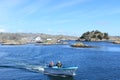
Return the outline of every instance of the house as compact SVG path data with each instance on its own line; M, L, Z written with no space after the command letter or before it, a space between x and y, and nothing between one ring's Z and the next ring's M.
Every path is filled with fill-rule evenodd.
M47 38L47 41L51 41L52 39L51 38Z
M38 43L42 43L42 41L41 37L37 37L33 40Z

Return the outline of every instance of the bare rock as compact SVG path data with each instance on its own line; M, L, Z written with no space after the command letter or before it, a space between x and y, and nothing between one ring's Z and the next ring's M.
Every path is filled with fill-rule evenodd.
M120 44L120 40L112 42L114 44Z
M75 47L84 48L92 48L94 46L89 46L82 43L76 43L72 45L71 46L71 47Z

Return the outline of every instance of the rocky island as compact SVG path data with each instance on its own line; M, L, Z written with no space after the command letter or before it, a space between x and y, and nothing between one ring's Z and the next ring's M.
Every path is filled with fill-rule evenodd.
M95 31L90 31L83 33L81 37L78 37L80 38L76 41L105 41L109 39L109 37L108 33L103 33L97 30Z
M71 47L84 48L92 48L94 46L89 46L80 42L78 43L72 44Z

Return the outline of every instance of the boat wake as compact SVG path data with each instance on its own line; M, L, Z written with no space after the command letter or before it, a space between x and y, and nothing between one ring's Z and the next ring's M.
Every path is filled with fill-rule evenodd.
M46 66L38 65L32 65L24 63L18 63L10 64L6 63L8 64L0 64L0 69L3 68L8 68L17 69L21 70L26 71L37 73L48 74L46 75L53 76L66 77L70 77L68 76L73 75L73 71L75 70L70 70L71 67L68 68L66 69L67 68L59 69L61 70L54 68L56 69L52 68L53 69L49 68L46 68ZM72 67L73 68L78 69L76 67ZM47 73L47 69L49 69L48 71ZM56 72L56 70L57 70L57 71ZM66 71L67 70L69 71ZM52 71L52 72L51 73L51 71ZM72 71L72 72L71 73L71 71ZM69 75L66 75L67 74Z
M39 72L43 73L44 71L44 66L34 65L27 65L26 67L25 65L25 69L32 71Z
M0 68L11 68L16 69L25 70L29 71L36 72L44 73L44 66L37 65L33 65L22 63L20 63L15 65L5 64L0 64Z

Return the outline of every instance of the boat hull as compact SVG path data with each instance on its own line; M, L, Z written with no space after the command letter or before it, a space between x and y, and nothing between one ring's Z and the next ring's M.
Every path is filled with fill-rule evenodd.
M72 76L76 75L75 72L76 71L78 67L73 67L61 68L55 67L49 68L51 67L47 67L45 68L44 69L44 73L49 74L62 75Z

